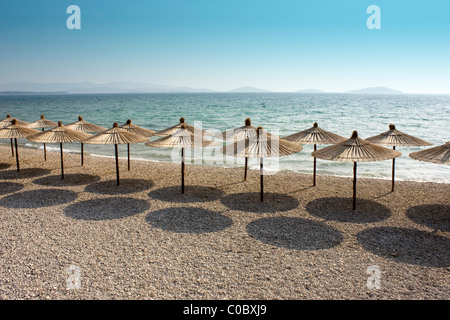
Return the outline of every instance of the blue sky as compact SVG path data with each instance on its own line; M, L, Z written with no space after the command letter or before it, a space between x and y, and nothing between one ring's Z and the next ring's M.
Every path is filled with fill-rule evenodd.
M43 82L94 82L129 81L213 89L223 91L246 85L277 91L292 91L300 89L313 88L336 92L372 86L385 86L411 93L450 93L450 2L446 0L411 1L399 0L318 0L312 1L290 0L166 0L162 1L142 0L127 1L85 0L42 0L38 1L0 0L0 83L20 81ZM74 4L81 8L81 30L70 30L66 27L67 7ZM381 10L381 30L369 30L365 24L370 15L365 12L369 5L378 5Z

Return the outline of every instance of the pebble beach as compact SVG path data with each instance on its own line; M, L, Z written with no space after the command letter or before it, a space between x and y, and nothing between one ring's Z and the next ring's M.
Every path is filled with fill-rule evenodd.
M115 163L113 158L85 155L84 166L80 166L80 154L64 153L65 179L60 178L60 152L47 151L47 162L43 158L42 150L19 147L21 170L16 173L16 163L7 144L0 146L0 299L190 299L194 300L219 299L259 299L292 300L315 299L431 299L446 300L450 298L450 185L445 183L397 181L395 192L390 192L391 180L360 178L357 183L357 210L352 210L352 178L318 175L316 187L312 187L312 175L292 172L280 172L264 177L265 202L259 200L259 171L249 170L247 181L243 182L243 168L225 168L190 164L186 166L186 193L180 194L180 164L134 160L128 172L126 159L120 159L120 186L116 185Z

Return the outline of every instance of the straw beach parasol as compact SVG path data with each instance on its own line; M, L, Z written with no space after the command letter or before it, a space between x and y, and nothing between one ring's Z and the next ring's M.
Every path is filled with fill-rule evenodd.
M47 131L41 132L27 137L27 139L34 142L45 143L60 143L61 171L61 176L64 180L64 172L63 149L63 143L79 142L90 137L89 134L67 128L66 126L62 125L61 120L56 127Z
M443 164L450 165L450 140L444 144L431 148L411 153L409 155L412 159L429 162L439 164Z
M129 132L139 135L149 138L155 134L155 131L151 130L132 124L130 119L128 119L126 123L120 126L119 127ZM128 171L130 171L130 145L128 142L127 146L128 162Z
M312 127L303 131L284 137L283 139L296 143L305 144L314 144L314 151L318 150L317 149L316 144L335 144L346 140L345 138L336 134L327 131L320 128L316 122L315 122ZM316 159L314 156L313 175L313 186L317 185L316 184Z
M291 155L302 150L302 146L285 140L275 135L270 134L261 127L256 128L256 136L251 137L241 140L236 141L223 147L222 152L227 155L237 157L243 157L260 158L260 198L262 202L264 198L263 193L263 177L264 173L263 166L263 158L268 157L279 157Z
M107 128L102 127L89 122L87 122L80 116L78 116L78 121L71 123L66 125L66 128L86 133L98 133L107 130ZM81 164L83 167L84 163L84 145L82 141L81 143Z
M354 162L354 167L353 172L354 176L353 181L353 210L356 210L356 196L357 162L363 162L378 161L390 159L400 156L402 154L397 151L388 149L371 143L358 137L357 131L353 131L351 138L349 139L334 145L326 147L320 150L312 152L312 156L326 160L345 162Z
M396 129L395 125L391 124L389 126L389 131L384 132L378 135L364 139L368 141L379 145L393 147L393 150L395 150L397 145L398 146L410 147L415 146L425 146L434 145L431 143L399 131ZM391 191L394 192L395 176L395 157L392 160L392 187Z
M248 139L256 136L257 134L256 130L257 128L253 126L252 126L250 118L246 118L248 119L245 119L245 124L244 126L229 130L219 133L216 137L226 141L233 140L239 140ZM244 182L245 181L247 180L247 177L248 157L245 157Z
M185 169L185 148L200 147L205 147L221 145L215 141L209 140L204 140L203 136L195 135L183 122L179 128L175 131L169 136L166 136L153 141L150 141L145 144L147 146L161 148L181 148L181 193L185 194L184 193L185 181L184 183Z
M202 133L202 135L208 136L212 136L214 135L210 132L196 128L193 126L186 123L184 117L181 117L178 124L154 133L154 136L167 136L171 135L176 132L180 129L183 124L184 126L184 130L186 130L193 134L195 134L197 131Z
M6 118L0 121L0 129L3 128L10 126L12 124L12 120L15 119L9 114L7 114ZM27 127L30 123L16 119L15 118L17 126L18 125ZM13 138L11 138L10 141L11 147L12 157L14 157L14 149Z
M16 159L17 172L20 172L19 157L18 152L17 139L20 138L25 138L33 134L38 133L40 132L36 130L25 126L19 125L17 120L16 119L12 119L10 125L1 129L0 130L0 139L11 139L11 141L14 139L15 146L16 152L15 151Z
M142 136L129 132L124 129L118 127L118 123L114 121L113 127L109 129L103 131L83 141L83 143L90 144L115 144L116 173L117 181L117 185L120 185L119 172L118 149L118 144L142 143L148 141L147 137Z
M27 126L30 128L41 128L43 132L45 128L52 128L58 126L58 123L45 119L44 115L41 115L41 118L38 120L34 122ZM46 155L46 145L45 143L43 144L44 148L44 158L45 162L47 160Z

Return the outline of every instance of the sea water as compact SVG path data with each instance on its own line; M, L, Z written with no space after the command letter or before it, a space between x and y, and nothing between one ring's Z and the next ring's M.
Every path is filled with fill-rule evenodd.
M54 95L0 95L0 121L8 114L23 121L32 122L39 119L42 113L47 119L65 124L77 121L80 114L86 121L110 128L115 121L122 125L130 118L134 124L156 131L178 124L180 117L184 117L187 123L215 133L243 126L245 118L251 118L254 127L261 126L271 133L282 137L312 127L315 121L323 129L349 138L355 129L361 138L366 138L389 130L389 124L395 124L398 130L438 145L450 140L450 95L377 95L322 93L149 93L145 94L86 94ZM396 180L424 181L450 183L450 170L448 166L423 162L411 159L407 154L430 147L396 147L402 154L396 161ZM277 159L265 160L264 164L268 174L283 171L313 173L312 145L303 144L303 150L295 154ZM244 165L243 159L224 157L218 148L194 151L187 159L192 163L214 166L239 167ZM143 160L170 162L179 162L179 150L149 147L141 143L131 145L131 158ZM358 163L358 177L391 179L392 160ZM317 159L317 171L318 175L353 176L352 164ZM114 148L110 145L85 145L85 153L100 156L114 156ZM80 153L80 143L68 143L63 145L66 152ZM19 145L34 148L42 148L42 144L35 143L20 138ZM249 159L249 169L259 169L258 159ZM126 157L126 146L119 146L120 157ZM59 144L46 146L59 151ZM317 145L319 150L327 145ZM0 143L9 143L6 139Z

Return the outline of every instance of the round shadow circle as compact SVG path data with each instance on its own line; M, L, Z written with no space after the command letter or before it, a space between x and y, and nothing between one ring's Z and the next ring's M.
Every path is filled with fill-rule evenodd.
M40 185L47 186L75 186L84 185L96 182L100 180L100 177L98 176L86 174L65 174L63 180L60 175L56 175L48 176L40 178L34 180L33 183Z
M124 218L144 212L150 208L150 203L144 200L127 197L113 197L109 198L105 198L95 199L78 202L68 206L64 209L64 213L70 218L83 220L108 220Z
M357 235L358 242L367 250L377 255L400 262L416 265L431 267L447 268L450 267L450 239L427 232L411 229L391 227L379 227L364 230Z
M323 223L313 221L300 218L284 217L270 217L268 218L263 218L253 221L247 225L247 231L250 236L264 243L283 248L297 250L315 250L328 249L340 244L343 240L343 236L338 230Z
M415 206L410 208L405 212L408 218L415 222L429 227L436 230L450 231L450 205L430 204L426 205Z
M37 168L27 168L23 169L20 169L20 172L17 172L17 170L8 170L0 171L0 179L6 179L10 180L19 179L24 179L37 177L46 175L50 173L51 171L47 169Z
M356 206L356 210L352 210L352 203L353 199L351 198L329 197L331 198L320 198L309 202L306 206L306 210L311 214L317 217L327 220L332 220L341 222L362 223L369 223L381 221L390 217L391 213L387 207L383 205L373 201L362 199L357 199Z
M10 208L34 208L54 206L74 201L77 197L77 193L69 190L57 189L41 189L39 190L34 190L15 193L0 199L0 206Z
M154 227L178 233L207 233L220 231L232 226L232 219L217 212L193 207L182 207L180 208L172 208L164 209L149 213L146 218L147 222Z
M284 194L272 193L265 193L263 202L260 201L260 192L254 193L241 193L231 194L221 198L222 204L233 210L264 213L272 213L292 210L298 207L300 203L298 199Z
M11 165L6 163L0 163L0 170L3 170L8 168L12 166Z
M153 187L154 183L152 181L141 179L121 179L118 187L116 180L111 180L103 181L91 184L86 186L85 191L92 193L102 194L107 195L117 195L130 194L145 191Z
M19 183L9 182L0 182L0 195L3 195L19 191L24 187L24 185Z
M152 191L148 194L150 198L165 201L184 203L199 202L204 202L213 201L218 199L222 197L224 193L223 191L215 188L202 186L190 185L185 187L185 192L183 195L181 192L181 186L174 186L157 189Z

